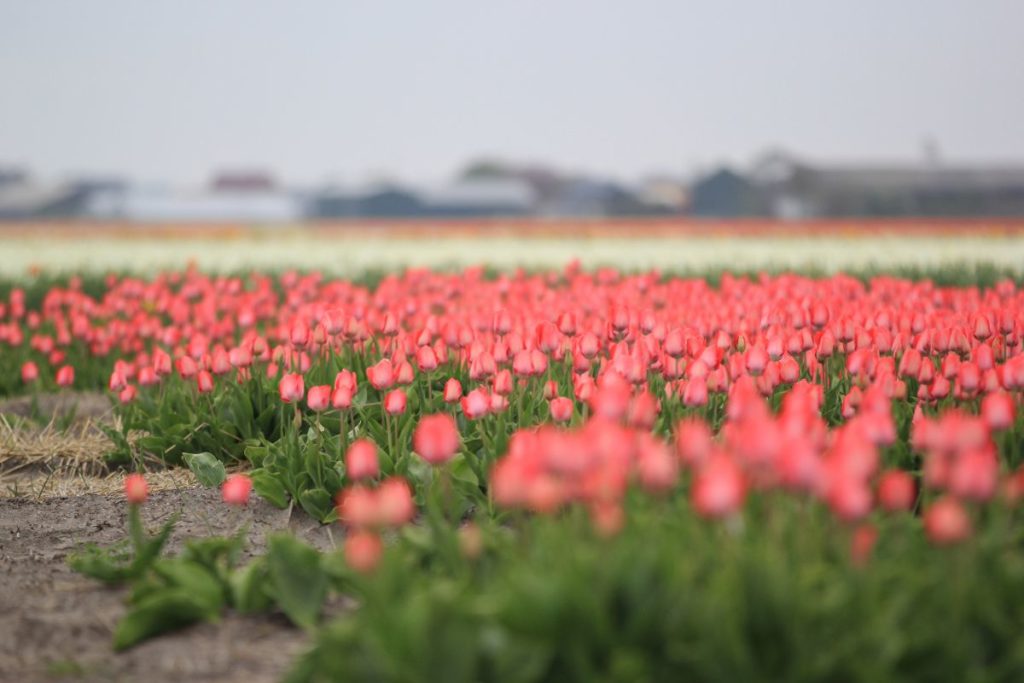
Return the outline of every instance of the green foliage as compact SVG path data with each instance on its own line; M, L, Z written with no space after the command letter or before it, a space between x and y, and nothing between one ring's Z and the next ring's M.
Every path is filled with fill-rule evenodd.
M953 551L930 547L910 515L878 520L881 537L868 567L857 567L848 554L849 533L820 510L784 505L774 519L750 515L737 525L708 525L671 501L635 502L627 529L610 540L594 536L582 514L530 520L512 543L498 539L482 557L451 566L409 539L399 540L375 575L360 583L361 607L324 627L314 647L296 664L288 681L704 681L854 681L1019 680L1024 673L1024 652L1017 627L1024 622L1024 552L1019 535L1009 539L994 530Z
M138 578L144 575L158 558L177 521L176 515L163 525L158 533L151 537L145 536L141 529L137 507L133 506L129 509L129 522L132 529L132 545L127 540L108 548L102 548L94 544L88 544L68 558L69 566L75 571L108 584L118 584Z
M143 538L134 557L123 543L107 550L92 546L68 560L74 570L110 584L129 583L128 611L115 628L113 645L116 650L127 649L149 638L202 621L217 621L225 609L233 608L243 613L268 612L278 607L295 625L311 630L316 628L321 610L330 586L329 576L317 551L285 534L270 538L267 554L242 567L236 566L245 542L246 529L229 538L215 537L185 540L183 550L177 557L160 557L159 553L175 524L172 519L155 538Z
M328 584L327 575L322 568L320 555L316 550L287 535L278 535L269 538L266 559L271 595L292 622L308 630L314 629L318 622L322 604L327 592Z
M136 603L117 625L114 632L113 645L115 650L127 649L149 638L190 625L209 617L209 607L183 588L170 588L153 593Z
M223 463L207 452L201 453L185 453L182 459L203 486L212 487L221 485L226 478L226 471Z

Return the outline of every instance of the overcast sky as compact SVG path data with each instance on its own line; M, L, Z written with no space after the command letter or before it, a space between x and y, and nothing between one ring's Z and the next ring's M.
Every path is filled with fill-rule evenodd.
M631 178L655 171L681 173L723 162L746 165L766 146L781 146L817 159L919 159L924 139L935 138L945 159L1024 159L1024 0L939 0L771 1L425 0L289 2L206 0L0 0L0 164L25 164L39 176L62 176L84 171L129 175L149 181L202 182L217 168L265 167L287 182L358 181L387 175L418 181L444 178L471 158L486 155Z

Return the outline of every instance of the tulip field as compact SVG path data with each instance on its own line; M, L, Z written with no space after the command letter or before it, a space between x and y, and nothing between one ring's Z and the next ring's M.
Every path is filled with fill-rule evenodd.
M142 273L8 275L0 284L0 402L25 408L4 418L9 440L76 429L82 416L45 410L54 400L88 396L102 405L83 433L99 444L87 459L109 489L67 500L39 495L6 496L0 568L21 578L0 599L13 639L0 648L0 679L380 681L1024 681L1024 282L1014 266L851 269L848 273L702 274L573 264L514 270L398 268L365 276L312 269L215 272L195 266ZM81 620L89 641L54 639L72 595L97 607ZM49 580L52 622L17 608ZM57 515L38 545L29 515ZM188 655L165 664L173 642L190 642ZM18 657L45 640L37 662Z

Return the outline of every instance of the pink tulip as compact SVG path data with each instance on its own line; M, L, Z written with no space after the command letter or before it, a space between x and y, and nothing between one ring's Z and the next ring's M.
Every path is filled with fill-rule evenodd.
M345 456L346 474L355 481L375 478L379 473L379 465L376 446L373 442L366 439L358 439L349 446Z
M901 470L888 470L881 475L878 487L878 496L881 507L890 512L907 511L913 506L916 496L916 488L913 478L907 473Z
M452 459L458 450L460 441L459 433L454 420L451 416L445 413L439 413L422 417L416 427L413 436L413 450L421 457L432 465L440 465Z
M962 505L955 498L947 497L933 503L924 513L924 528L929 539L936 545L952 545L966 540L972 533L970 520Z
M702 516L712 518L728 517L739 511L744 502L746 486L742 472L730 458L723 456L713 456L699 471L693 485L692 495L694 508Z
M357 572L365 574L372 572L378 565L383 554L383 543L379 535L370 531L354 531L347 535L344 542L343 550L347 563Z
M550 415L553 420L557 422L568 422L572 417L574 408L573 401L566 397L558 397L551 399L549 405Z
M306 399L307 405L309 409L315 412L322 412L328 409L331 405L331 395L332 389L330 385L317 385L319 386L310 387Z
M56 377L56 382L59 387L69 387L74 384L75 376L75 371L73 367L69 365L64 365L57 370Z
M462 396L462 387L460 382L454 378L449 378L445 384L443 398L445 402L451 404L459 401Z
M296 403L302 400L305 395L305 390L304 379L302 375L297 373L291 373L283 375L279 382L279 395L281 400L285 403Z
M404 389L396 389L387 393L384 398L383 405L385 412L391 415L399 415L405 412L407 404L407 397Z
M380 391L390 388L395 383L395 375L391 360L384 358L376 364L367 368L367 379L374 388Z
M203 394L210 393L214 387L214 382L212 374L206 370L201 370L197 373L196 378L197 386L199 393Z
M221 490L224 503L237 506L243 506L247 504L253 484L251 479L246 474L233 474L226 479L222 485Z
M144 477L140 474L129 474L124 481L124 485L125 497L129 504L135 505L139 505L145 502L148 497L148 485Z
M39 376L39 369L35 362L31 361L26 361L21 368L21 379L24 384L30 384L36 381Z

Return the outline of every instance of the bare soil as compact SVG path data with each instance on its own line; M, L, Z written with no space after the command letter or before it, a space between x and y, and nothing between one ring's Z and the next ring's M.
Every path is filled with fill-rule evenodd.
M179 681L237 681L256 682L279 680L306 643L306 637L279 615L252 617L229 614L218 624L202 624L149 641L121 654L111 650L112 630L124 611L125 590L107 588L68 569L66 557L84 543L112 544L125 537L126 507L119 493L99 494L89 493L61 497L0 499L0 681L144 681L148 683ZM243 511L226 510L216 490L188 487L154 491L144 507L144 520L153 529L176 512L182 513L168 549L176 552L185 537L231 533L244 524L249 524L249 554L263 550L267 534L284 528L322 549L334 544L329 530L302 513L279 510L256 498Z
M68 417L72 423L79 424L92 421L108 421L112 413L110 397L102 392L89 391L67 392L15 397L0 400L0 413L26 418L40 416L48 418Z

